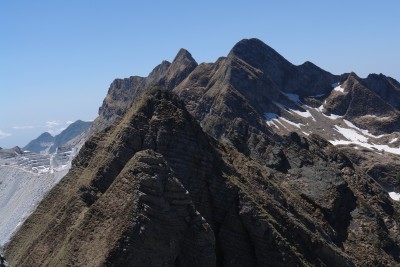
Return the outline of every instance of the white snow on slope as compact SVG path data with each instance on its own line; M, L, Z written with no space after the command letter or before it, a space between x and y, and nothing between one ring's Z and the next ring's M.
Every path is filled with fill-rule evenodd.
M392 139L389 143L391 144L397 141L398 139L399 138L396 138Z
M334 145L348 145L353 144L373 150L384 151L391 153L400 155L400 148L393 147L389 147L388 145L369 143L368 142L368 137L362 134L363 130L360 129L355 126L354 127L356 128L344 128L336 125L335 127L338 132L344 136L347 140L330 140L330 142ZM376 138L382 137L380 136L373 136Z
M294 113L302 117L307 118L311 117L315 122L315 119L308 110L303 111L292 109L280 103L276 102L273 103L283 110L285 110L290 113ZM292 101L297 102L300 104L303 104L300 100L298 96L299 95L292 94L286 94ZM272 113L264 113L267 114L274 114ZM290 97L288 96L290 95Z
M389 192L389 195L393 200L400 201L400 193L393 192Z
M374 135L369 133L369 131L367 130L362 129L356 126L352 123L350 121L343 119L345 120L343 120L346 125L356 130L369 137L376 138L380 138L384 136L384 134L377 136Z
M265 113L264 116L266 122L268 126L272 127L273 126L274 126L279 129L279 126L273 121L279 118L279 116L277 114L273 113Z
M337 91L343 93L344 93L344 88L339 85L340 86L337 86L332 90Z
M304 125L300 123L295 123L289 120L274 113L265 113L264 116L266 123L270 126L274 126L277 128L281 128L277 125L278 123L282 126L287 129L287 128L283 122L284 122L293 126L299 128Z
M354 142L367 142L368 140L368 138L360 133L354 129L345 128L335 125L336 130L341 134L347 139Z
M363 142L356 141L340 140L328 140L334 145L348 145L352 144L359 145L359 146L374 150L382 151L382 150L387 152L400 155L400 148L396 148L390 147L386 145L375 144L371 144Z
M307 110L303 112L302 111L290 109L289 112L295 113L300 116L305 118L309 118L310 117L314 120L315 120L311 113Z
M304 126L303 124L299 123L295 123L286 119L282 117L279 118L279 119L285 122L298 128L301 128L299 127Z
M323 113L321 113L322 115L332 120L339 119L343 118L343 116L336 115L334 114L330 114L329 116Z

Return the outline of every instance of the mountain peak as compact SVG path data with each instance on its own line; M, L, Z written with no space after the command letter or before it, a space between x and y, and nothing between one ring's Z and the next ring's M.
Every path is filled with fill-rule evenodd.
M233 47L228 56L235 56L245 61L251 65L255 67L260 68L267 63L268 64L277 64L281 65L282 64L286 65L287 64L291 65L291 63L289 62L275 50L260 40L256 38L252 38L250 39L244 39L240 41Z
M164 77L161 79L159 84L163 86L168 89L172 89L175 87L187 77L198 65L198 64L194 59L190 53L185 49L181 48L172 62L167 71Z
M273 49L260 40L256 38L251 38L249 39L243 39L236 43L232 49L231 52L235 53L236 52L241 52L242 50L246 50L250 48L265 49L269 49L273 50Z
M178 52L173 61L173 62L185 60L197 63L192 56L190 52L183 48L181 48Z

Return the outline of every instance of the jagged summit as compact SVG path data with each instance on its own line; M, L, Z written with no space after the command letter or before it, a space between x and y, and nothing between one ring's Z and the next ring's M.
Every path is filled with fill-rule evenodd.
M180 62L184 61L193 62L197 64L197 63L193 58L190 52L183 48L181 48L178 52L173 61L174 62Z
M171 64L172 63L166 60L164 60L158 65L149 73L148 78L153 79L158 79L163 76L170 66Z
M172 89L176 87L180 83L196 68L198 64L193 58L191 54L186 50L181 48L172 63L169 67L164 76L157 84L163 86L168 89Z

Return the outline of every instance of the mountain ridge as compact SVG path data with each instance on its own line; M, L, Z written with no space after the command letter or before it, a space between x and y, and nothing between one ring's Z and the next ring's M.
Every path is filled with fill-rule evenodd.
M75 159L71 171L50 192L9 243L5 254L12 265L33 265L66 266L70 264L100 266L127 265L206 266L395 266L399 264L400 242L398 203L391 200L387 192L398 185L394 178L378 176L381 168L376 163L367 171L368 163L374 161L394 163L398 133L393 131L396 121L387 123L387 134L380 137L370 133L383 114L397 114L396 108L375 92L380 85L373 90L368 88L371 78L365 82L354 74L333 75L308 62L296 67L258 39L239 41L226 57L222 57L213 63L197 63L186 50L180 50L172 63L164 61L146 78L134 77L113 82L91 129L92 133ZM384 102L387 108L365 121L358 120L366 114L362 97L355 95L348 102L346 98L354 92L366 93L377 103ZM359 139L344 142L340 138L355 136ZM384 83L386 90L397 90Z

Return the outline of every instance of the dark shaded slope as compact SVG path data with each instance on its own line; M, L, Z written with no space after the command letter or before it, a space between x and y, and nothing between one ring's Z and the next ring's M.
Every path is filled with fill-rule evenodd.
M387 102L371 89L367 87L363 80L358 77L355 73L351 73L342 83L340 86L343 88L343 92L337 91L332 91L324 105L325 112L339 115L352 122L360 128L367 129L376 134L389 133L400 130L400 112L393 106Z
M293 134L280 144L259 146L258 151L265 150L255 161L226 144L219 143L204 133L194 118L187 112L183 102L170 92L163 90L152 90L135 103L117 123L92 137L80 151L69 174L53 189L7 246L7 257L14 266L153 266L353 266L383 266L396 263L399 250L395 242L398 237L398 225L392 203L378 187L357 171L348 159L325 141L315 136L305 139ZM371 229L380 235L367 234Z
M173 88L186 78L193 69L197 66L197 62L192 57L190 53L184 49L181 49L172 62L164 61L153 69L151 73L146 77L133 76L125 79L117 79L113 81L104 100L102 105L99 109L99 116L95 121L93 127L93 132L99 131L110 125L116 119L121 117L134 101L138 97L147 89L156 86L162 86L169 89Z
M364 84L378 95L384 100L394 107L400 110L400 83L394 79L386 76L382 74L371 74L366 78L362 80Z

